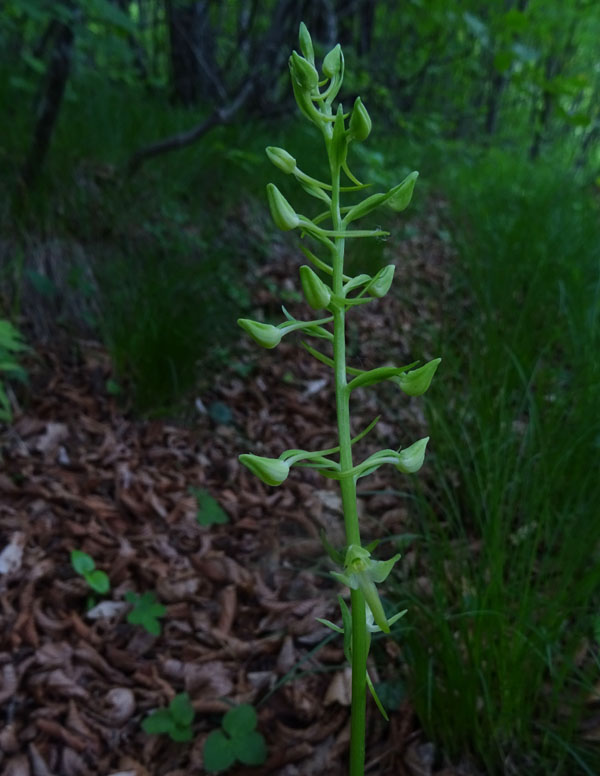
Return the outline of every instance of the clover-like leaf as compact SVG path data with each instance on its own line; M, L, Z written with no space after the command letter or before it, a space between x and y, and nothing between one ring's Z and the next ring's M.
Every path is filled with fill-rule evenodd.
M92 571L95 569L95 563L92 557L88 554L80 550L72 550L70 556L72 568L79 574L83 575Z
M100 570L94 570L84 574L84 577L91 588L101 594L107 593L110 589L110 582L109 578L105 572Z
M222 730L214 730L207 738L204 744L203 752L204 766L207 771L212 772L217 772L225 770L231 766L235 761L236 755L233 749L231 740L224 734Z
M169 706L169 712L178 726L183 727L190 726L194 718L195 713L188 694L189 693L185 692L179 694L174 697Z
M127 620L130 624L143 626L148 633L156 636L160 635L161 626L157 618L165 616L166 611L166 607L157 602L154 592L147 592L140 596L129 590L125 595L125 599L133 605L133 609L128 613Z
M257 720L257 716L254 707L250 704L242 704L231 709L224 715L222 723L223 729L232 736L248 733L256 728Z
M234 752L237 759L244 764L249 765L261 765L267 760L267 749L264 737L256 731L253 730L241 735L233 737L231 743Z
M168 709L164 708L155 711L148 716L142 723L142 727L145 732L151 735L166 734L170 734L175 727L175 723L171 714Z
M193 740L194 735L193 731L191 727L185 727L175 724L169 734L172 740L178 742L185 742Z
M229 518L226 512L222 508L217 500L205 489L190 487L189 490L196 499L198 508L197 515L197 520L199 524L205 526L229 523Z

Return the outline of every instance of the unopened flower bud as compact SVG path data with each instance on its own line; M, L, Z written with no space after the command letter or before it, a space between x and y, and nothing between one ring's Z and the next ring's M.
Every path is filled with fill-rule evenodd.
M317 87L319 78L317 71L313 65L306 59L298 55L296 51L293 51L289 61L291 74L293 78L302 90L310 92Z
M281 340L283 334L282 330L275 326L247 319L241 318L237 320L238 325L242 328L260 345L266 348L271 349L277 346Z
M284 149L277 147L268 146L265 150L270 161L280 170L287 174L291 174L296 168L296 159Z
M296 228L300 223L297 215L289 203L274 184L270 183L267 186L267 195L271 214L274 222L282 230L287 231Z
M299 31L299 41L301 50L304 56L310 63L314 65L314 50L310 34L304 22L301 21Z
M391 196L385 202L393 211L400 212L407 208L411 200L415 184L419 174L417 171L413 171L397 186Z
M429 437L425 437L412 444L411 446L400 451L396 467L401 473L410 474L417 472L423 464L425 452Z
M408 396L419 396L425 393L429 387L441 359L437 358L420 367L401 374L392 379Z
M372 123L370 117L366 108L362 102L360 97L357 97L355 101L349 124L350 137L360 142L364 141L369 135L371 131Z
M309 266L303 265L299 268L302 287L306 300L313 310L318 310L326 308L329 304L331 299L331 293L330 289Z
M343 62L343 53L340 44L338 44L324 57L322 68L323 74L329 78L333 78L340 72Z
M341 168L346 161L348 142L343 113L342 103L339 103L337 112L334 124L331 145L331 156L333 161L336 166Z
M388 292L391 286L393 280L395 269L394 265L390 264L378 271L371 281L367 286L367 290L370 295L379 298L384 297Z
M288 477L289 471L289 467L287 463L279 459L275 459L248 454L241 454L239 459L251 472L267 485L274 486L278 486Z

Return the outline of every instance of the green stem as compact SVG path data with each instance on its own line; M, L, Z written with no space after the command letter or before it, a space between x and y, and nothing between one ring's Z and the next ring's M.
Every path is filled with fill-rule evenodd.
M351 594L352 628L352 692L351 715L350 776L363 776L365 757L366 694L366 667L368 651L368 637L366 625L365 600L362 591L354 589ZM342 304L334 309L334 339L333 343L336 403L340 454L340 468L342 473L349 471L353 468L349 409L350 393L347 387L345 341L345 308ZM356 485L354 477L345 477L340 482L347 545L361 545L356 499ZM340 207L340 167L331 163L332 186L331 199L331 210L333 231L343 231ZM343 297L343 270L345 238L336 236L333 260L333 290L335 295Z

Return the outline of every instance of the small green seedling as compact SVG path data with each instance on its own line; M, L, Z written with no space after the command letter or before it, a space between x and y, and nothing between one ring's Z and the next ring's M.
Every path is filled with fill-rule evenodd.
M84 552L79 550L73 550L71 553L71 564L74 570L85 579L89 586L96 592L100 594L106 594L110 589L110 582L109 578L105 572L96 569L94 560L91 556Z
M165 616L166 610L165 606L157 602L156 595L152 592L147 592L141 595L129 591L125 593L125 600L132 604L133 608L127 616L127 620L130 624L142 626L146 631L152 635L158 636L161 632L161 625L158 618Z
M169 735L172 740L178 742L186 742L191 740L193 736L192 725L195 713L188 694L184 692L175 696L167 708L158 709L148 716L142 723L143 730L150 735L165 734Z
M260 765L264 763L267 757L266 743L262 735L256 731L257 717L255 709L249 704L243 704L232 709L225 714L222 721L222 728L211 733L205 741L203 753L205 769L210 772L225 771L237 760L246 765Z
M228 516L215 499L204 489L198 488L191 486L188 491L196 498L198 510L197 513L197 520L199 524L206 526L229 523Z

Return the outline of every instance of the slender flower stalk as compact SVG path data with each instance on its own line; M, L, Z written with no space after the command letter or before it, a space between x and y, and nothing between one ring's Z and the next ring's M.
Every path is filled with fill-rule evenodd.
M286 320L277 325L244 319L237 322L256 343L268 349L276 348L283 336L297 331L330 344L331 356L301 340L307 352L334 371L338 442L334 448L319 451L287 450L275 459L244 452L239 460L266 484L274 487L284 482L293 466L311 467L326 477L340 481L346 540L345 548L335 549L324 535L324 548L341 570L332 572L334 578L350 589L351 610L340 596L342 627L327 620L318 620L344 637L344 652L352 667L351 738L349 764L350 776L364 776L365 753L366 693L368 687L381 713L388 719L367 672L367 662L372 631L390 632L391 627L405 612L387 618L376 587L388 577L400 555L385 561L371 559L372 546L363 547L357 510L356 481L389 463L405 474L414 474L422 466L429 437L397 450L382 450L355 464L352 447L374 427L378 418L353 439L350 428L350 400L353 389L392 380L406 395L417 396L427 391L441 359L435 359L422 366L381 367L366 371L350 367L346 362L346 314L352 307L375 301L388 293L394 277L394 266L389 264L372 277L364 273L353 278L343 273L346 239L379 237L388 233L378 230L351 229L349 224L383 205L398 212L409 206L418 173L413 172L389 191L371 195L355 204L342 204L342 194L362 191L365 187L348 168L347 156L351 143L365 141L371 130L371 118L359 97L348 115L339 103L334 114L333 105L344 79L344 57L339 44L326 55L322 64L323 80L319 80L311 37L305 25L301 23L299 39L303 56L294 51L289 62L293 91L301 113L321 130L329 163L330 182L321 182L299 169L296 159L283 148L267 147L267 156L282 173L294 176L304 189L327 207L311 219L297 212L272 182L266 189L273 222L284 231L299 229L315 241L321 256L302 245L304 254L325 279L306 264L300 268L301 286L310 309L328 312L326 317L298 322L282 307ZM351 185L342 185L342 173ZM329 228L318 225L329 221Z

